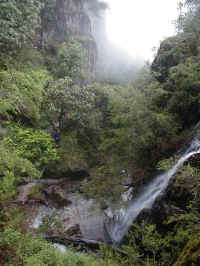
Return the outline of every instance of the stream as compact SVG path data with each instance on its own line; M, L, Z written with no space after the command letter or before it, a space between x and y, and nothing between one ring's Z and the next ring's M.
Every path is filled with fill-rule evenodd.
M181 166L193 155L200 153L200 140L195 139L173 167L164 173L157 176L150 182L144 186L136 198L132 199L131 195L133 191L131 189L123 195L118 205L115 209L113 212L110 208L105 211L104 212L96 202L91 199L84 199L81 195L74 193L69 193L68 198L71 202L71 204L65 207L59 209L55 209L51 207L43 206L40 207L39 214L34 219L31 226L34 229L38 229L42 222L43 217L46 215L50 215L56 211L56 215L63 224L65 231L70 228L70 226L78 225L81 233L81 237L85 239L94 240L107 243L112 243L116 246L120 245L125 235L134 221L143 209L150 209L158 197L164 193L170 181ZM126 200L126 204L121 203Z

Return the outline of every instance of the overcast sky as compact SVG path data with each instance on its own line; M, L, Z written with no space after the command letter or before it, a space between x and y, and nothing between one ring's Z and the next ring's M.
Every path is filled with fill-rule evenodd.
M146 60L151 60L153 55L152 48L154 47L158 47L160 41L169 36L173 35L175 32L175 28L172 22L176 19L178 15L178 11L177 6L178 0L110 0L106 0L110 7L107 12L106 21L107 31L109 40L110 40L126 50L132 55L140 58L141 57Z

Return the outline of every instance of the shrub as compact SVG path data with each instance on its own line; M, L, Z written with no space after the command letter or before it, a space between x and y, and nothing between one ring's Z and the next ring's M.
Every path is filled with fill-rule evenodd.
M19 181L23 181L26 178L37 178L41 175L39 171L35 168L31 162L26 159L23 158L17 154L14 150L10 151L5 145L1 144L0 147L0 201L8 200L16 194L16 186Z
M8 117L11 113L13 117L17 117L18 119L22 118L22 120L29 120L29 123L39 119L40 115L40 108L42 100L43 89L46 83L47 79L47 75L46 71L41 70L32 70L27 73L18 71L12 69L5 71L0 71L0 97L1 95L0 102L0 115L5 117L6 116Z
M4 139L4 143L8 146L10 150L16 151L16 154L20 157L29 160L36 168L41 170L42 169L50 163L53 162L58 159L57 154L57 153L53 139L45 132L41 130L27 129L17 126L16 126L11 129L11 135Z

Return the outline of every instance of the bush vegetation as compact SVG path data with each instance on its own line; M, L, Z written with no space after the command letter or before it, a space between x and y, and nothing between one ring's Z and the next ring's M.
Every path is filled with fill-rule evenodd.
M121 86L116 83L107 83L103 80L88 84L87 53L80 41L72 38L41 43L41 30L47 30L55 21L56 1L19 0L0 1L0 265L61 265L92 265L97 266L122 265L151 266L166 265L182 266L199 264L200 244L199 240L200 228L199 224L200 218L200 183L199 162L190 161L178 172L175 180L168 191L164 199L169 206L175 206L176 212L156 220L142 219L132 226L123 247L128 255L124 257L111 249L102 247L99 253L91 255L77 254L71 251L64 254L59 253L48 243L37 236L33 236L23 230L20 219L13 220L9 212L9 202L15 199L18 185L31 180L43 177L44 170L58 177L68 172L85 171L89 177L83 188L85 194L100 201L104 198L115 201L123 191L122 184L127 172L135 183L149 177L157 169L167 170L173 162L171 157L193 133L192 129L199 127L200 105L199 91L200 87L200 41L199 37L200 15L200 4L198 0L185 1L183 4L189 7L185 13L181 13L177 23L178 34L162 42L152 65L146 65L128 86ZM95 13L106 6L95 1L91 8ZM52 137L56 131L61 141L55 141Z

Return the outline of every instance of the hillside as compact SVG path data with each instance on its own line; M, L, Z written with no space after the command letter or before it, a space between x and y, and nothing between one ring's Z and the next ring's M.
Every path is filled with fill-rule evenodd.
M162 41L152 64L147 64L136 74L137 62L126 62L126 56L107 42L104 25L104 14L107 4L97 0L1 0L0 5L0 252L0 265L53 265L79 265L124 266L133 265L172 266L200 265L200 224L200 166L199 161L200 79L200 3L196 0L184 1L184 8L176 22L177 34ZM126 215L118 219L112 212L121 208L127 212L131 210L130 205L139 210L130 224L120 247L115 240L126 224L121 222ZM81 242L81 253L74 247L67 247L67 252L63 254L54 248L50 241L64 244L69 242L76 246ZM175 178L170 177L163 189L160 189L160 179L155 178L161 176L164 183L171 168ZM153 199L149 205L142 204L147 200L145 194L149 190L148 197ZM126 204L122 204L122 195L127 199Z

